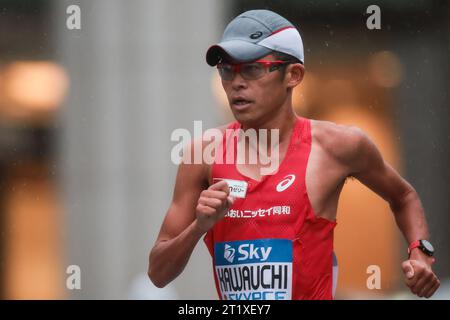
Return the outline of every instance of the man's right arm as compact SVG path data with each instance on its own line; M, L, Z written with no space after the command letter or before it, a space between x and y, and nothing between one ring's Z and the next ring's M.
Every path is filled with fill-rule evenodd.
M196 245L203 235L219 220L224 216L232 202L226 182L222 181L208 187L208 167L204 164L183 164L179 165L172 202L168 210L155 244L150 253L148 273L150 279L156 286L162 288L176 278L184 269Z

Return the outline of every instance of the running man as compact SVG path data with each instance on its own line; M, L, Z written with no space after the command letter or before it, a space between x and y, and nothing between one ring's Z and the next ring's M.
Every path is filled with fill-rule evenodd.
M216 160L223 160L231 154L233 162L220 161L196 164L181 163L178 170L173 197L156 242L150 253L148 275L156 286L163 287L176 278L184 269L196 244L203 238L212 256L213 273L218 294L221 299L333 299L336 280L336 260L333 253L333 233L339 196L347 177L354 177L389 203L397 223L409 246L407 258L402 264L406 285L419 297L431 297L441 284L432 270L434 249L428 240L429 236L423 208L418 195L414 188L384 161L378 149L366 134L358 128L304 118L296 115L292 105L292 90L302 81L305 71L302 39L297 29L282 16L267 10L252 10L239 15L227 25L220 43L209 48L206 55L207 64L217 66L231 109L236 121L218 129L223 132L222 153L217 153ZM253 129L279 129L278 151L271 154L279 163L276 171L262 175L263 162L254 163L236 161L236 147L240 134L230 136L228 132L247 132ZM246 153L252 150L252 145L246 145ZM199 141L204 148L208 141Z

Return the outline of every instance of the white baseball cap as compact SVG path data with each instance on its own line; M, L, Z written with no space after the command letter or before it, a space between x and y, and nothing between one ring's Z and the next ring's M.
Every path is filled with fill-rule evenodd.
M232 20L227 26L219 43L210 47L206 54L206 60L209 65L214 66L222 59L224 53L237 62L247 62L256 60L275 51L281 52L297 58L303 65L304 61L303 43L299 32L292 23L276 13L268 10L251 10L243 13Z

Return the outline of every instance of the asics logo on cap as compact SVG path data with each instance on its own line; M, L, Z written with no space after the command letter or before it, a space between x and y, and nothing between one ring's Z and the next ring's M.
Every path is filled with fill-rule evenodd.
M250 35L251 40L252 39L257 39L259 38L264 34L260 31L258 31Z
M295 179L296 178L295 175L291 174L285 176L283 180L277 184L276 189L278 192L282 192L288 188L290 186L291 186Z

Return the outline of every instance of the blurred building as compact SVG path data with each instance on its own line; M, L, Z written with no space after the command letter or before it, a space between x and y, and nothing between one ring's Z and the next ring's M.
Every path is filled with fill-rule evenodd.
M435 268L440 278L450 277L450 225L448 192L450 173L446 166L450 159L449 95L447 85L450 79L448 56L450 49L450 7L445 1L395 1L378 1L381 11L381 30L367 30L366 23L368 2L337 1L333 2L192 0L188 2L155 0L120 1L116 0L0 0L0 292L3 298L72 298L76 299L157 298L159 293L142 275L146 272L149 253L171 199L177 166L170 161L172 130L183 127L193 132L193 120L202 120L204 128L216 126L232 120L214 68L206 66L204 55L209 45L218 41L225 26L231 18L248 9L267 8L280 13L299 27L305 46L306 78L295 92L294 103L297 113L303 116L359 126L371 136L387 160L406 177L418 191L426 211L433 242L438 252ZM340 268L337 298L379 298L405 291L399 263L405 258L406 245L395 224L387 203L356 181L347 181L339 203L336 247ZM216 299L209 256L203 243L199 243L184 273L160 294L160 298ZM371 265L381 266L382 290L367 290L367 267ZM81 289L69 290L66 285L69 265L80 266ZM74 12L67 9L75 4L80 10L80 29L68 29L67 21Z

